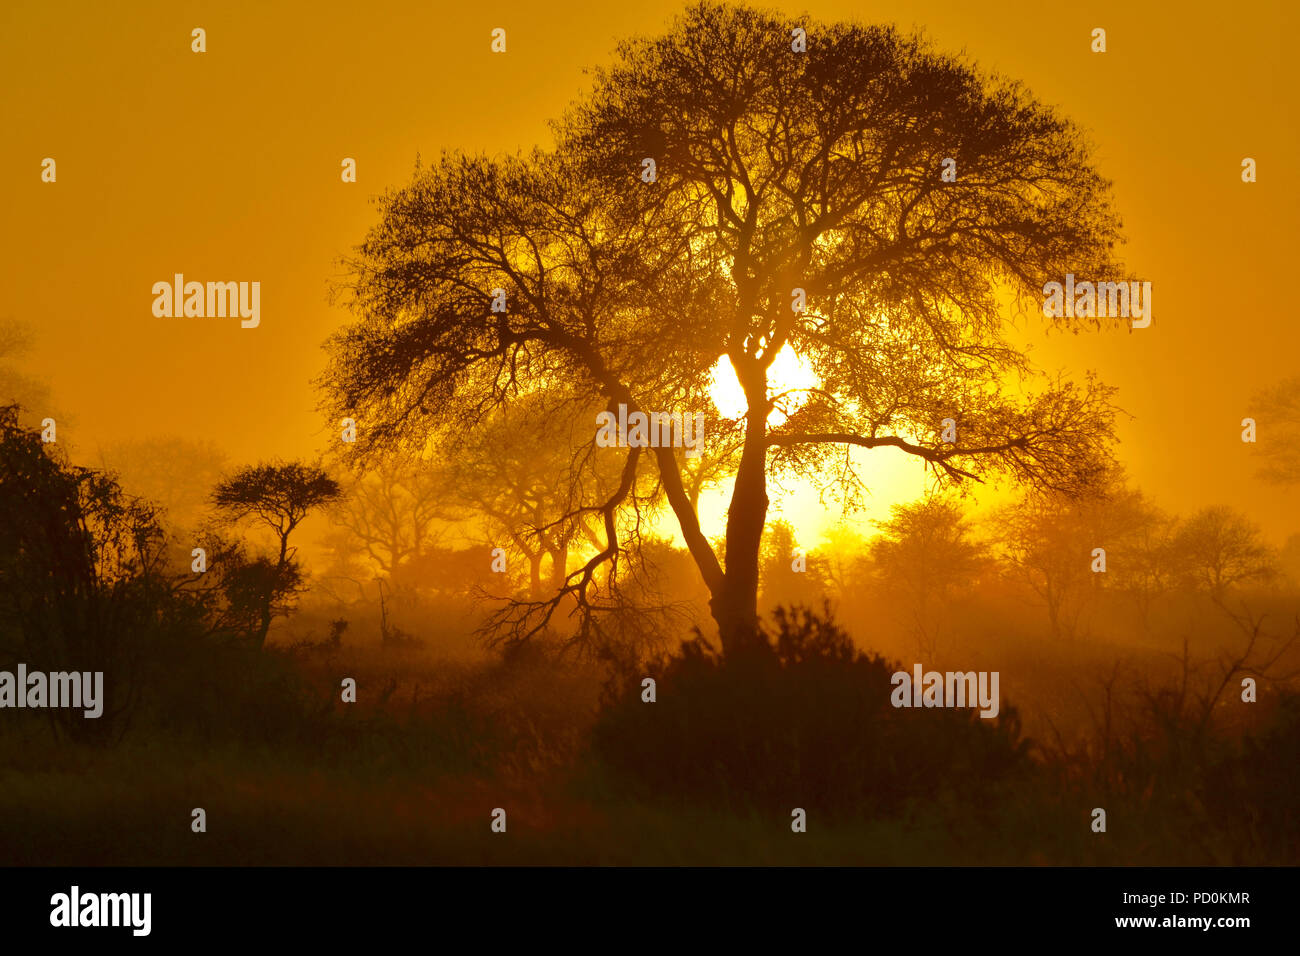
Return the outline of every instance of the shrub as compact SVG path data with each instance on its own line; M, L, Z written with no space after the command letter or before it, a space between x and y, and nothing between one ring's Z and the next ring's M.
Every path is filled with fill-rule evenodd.
M831 815L896 813L911 799L935 798L954 789L975 800L985 788L1028 769L1028 742L1021 739L1016 710L1004 703L998 719L981 719L974 709L896 709L890 704L891 675L900 669L877 655L863 655L829 617L803 608L775 613L775 631L764 630L758 650L744 657L721 657L700 635L682 644L679 653L642 670L625 670L615 677L592 735L592 754L616 785L670 800L788 812L797 806ZM656 677L657 702L643 703L641 679Z

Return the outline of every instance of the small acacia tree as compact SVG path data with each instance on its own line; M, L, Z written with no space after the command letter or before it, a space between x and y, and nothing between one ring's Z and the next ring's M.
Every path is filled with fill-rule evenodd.
M339 484L319 467L298 462L274 462L245 467L219 483L212 495L213 504L233 522L251 517L271 530L278 540L278 556L272 565L269 561L249 586L259 587L260 620L256 634L258 647L264 645L279 599L296 588L299 578L296 573L295 550L289 544L290 535L312 510L336 501L342 496Z

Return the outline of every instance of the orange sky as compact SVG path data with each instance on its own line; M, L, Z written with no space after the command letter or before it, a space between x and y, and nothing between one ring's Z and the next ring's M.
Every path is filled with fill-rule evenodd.
M0 207L4 216L0 317L30 321L41 336L26 371L49 382L78 447L158 434L212 439L237 461L310 454L327 441L310 382L323 366L321 343L346 317L325 300L337 258L362 238L374 215L368 197L408 178L417 150L430 158L443 149L508 151L548 140L546 122L584 88L583 68L605 61L618 37L660 30L681 3L304 3L168 2L113 4L7 1L0 8ZM1018 79L1089 130L1125 221L1131 272L1153 282L1154 325L1140 332L1052 337L1036 345L1041 362L1051 369L1097 369L1135 420L1123 423L1121 453L1137 483L1174 512L1225 501L1247 512L1277 540L1297 529L1296 496L1258 483L1238 426L1257 387L1300 372L1300 336L1289 308L1298 186L1286 163L1299 155L1290 58L1298 18L1286 3L1221 4L1093 3L1084 12L1045 2L967 3L919 2L771 4L826 19L854 17L922 26L937 44ZM179 272L197 280L260 280L262 325L247 331L235 320L155 319L150 286ZM876 504L915 493L915 481L886 468ZM1242 156L1258 159L1260 182L1245 186L1239 176ZM1108 31L1108 53L1089 51L1089 31L1099 25ZM341 158L357 158L359 183L340 182ZM58 183L40 182L40 163L47 155L57 160ZM789 505L805 521L820 516L820 505L804 499ZM490 53L490 30L507 29L508 53ZM206 28L208 52L191 53L190 30Z

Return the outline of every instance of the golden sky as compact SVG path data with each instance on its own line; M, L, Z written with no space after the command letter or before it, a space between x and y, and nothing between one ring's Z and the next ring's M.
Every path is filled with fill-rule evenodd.
M161 434L211 439L238 461L311 454L328 441L310 383L324 365L320 344L346 317L325 298L338 258L362 238L374 215L368 197L408 179L417 152L432 158L441 150L510 151L548 141L547 121L585 88L584 68L605 61L619 37L661 31L681 2L581 2L138 2L110 3L7 0L0 6L0 216L0 317L29 321L40 336L26 371L48 381L78 447ZM1129 240L1125 258L1135 276L1153 281L1153 325L1136 332L1031 338L1048 369L1097 369L1134 419L1123 424L1121 454L1136 482L1174 512L1225 501L1246 511L1277 540L1298 529L1297 496L1256 482L1239 427L1256 389L1300 372L1300 337L1291 308L1297 199L1293 65L1297 17L1289 3L1059 3L825 2L771 5L825 19L856 18L923 27L936 44L1017 79L1090 131L1101 170L1112 179ZM160 319L151 314L151 285L178 272L197 280L261 281L261 327L241 330L238 320ZM877 505L916 493L919 465L881 466ZM805 497L787 504L803 526L820 518L822 507ZM1246 155L1259 161L1259 182L1242 184L1239 166ZM489 51L492 28L507 29L508 53ZM1107 29L1108 52L1090 52L1090 31ZM339 180L343 157L357 160L358 183ZM190 52L192 28L207 30L207 53ZM42 158L57 160L57 183L40 182Z

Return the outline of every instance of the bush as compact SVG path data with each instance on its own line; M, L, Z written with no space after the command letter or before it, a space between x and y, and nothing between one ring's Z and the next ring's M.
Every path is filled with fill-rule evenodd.
M1296 847L1300 847L1300 812L1297 808L1296 794L1300 791L1300 768L1293 756L1300 751L1300 694L1284 691L1269 724L1261 733L1247 735L1234 752L1212 764L1205 774L1199 795L1210 820L1231 834L1230 844L1237 857L1233 863L1295 864Z
M699 635L681 645L680 653L642 671L626 670L616 677L592 735L592 755L616 786L672 801L692 801L732 810L746 807L787 813L795 806L833 816L895 813L911 799L936 798L953 789L974 800L987 787L1028 769L1028 742L1022 740L1016 711L1004 703L998 719L981 719L973 709L896 709L890 704L891 675L901 668L860 652L825 613L777 610L775 633L764 631L757 651L740 658L723 658ZM657 702L643 703L641 679L655 676Z

